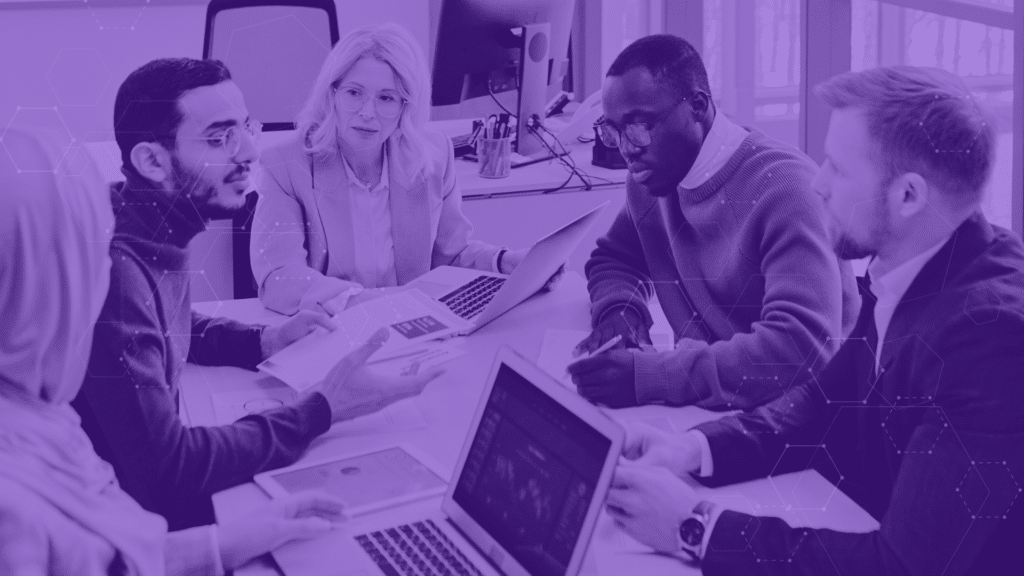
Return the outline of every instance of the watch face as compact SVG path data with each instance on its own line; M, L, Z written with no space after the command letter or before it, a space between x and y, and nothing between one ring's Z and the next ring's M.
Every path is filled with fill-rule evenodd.
M679 534L681 539L686 545L695 547L700 545L703 539L705 528L704 524L696 518L688 518L681 523L679 530Z

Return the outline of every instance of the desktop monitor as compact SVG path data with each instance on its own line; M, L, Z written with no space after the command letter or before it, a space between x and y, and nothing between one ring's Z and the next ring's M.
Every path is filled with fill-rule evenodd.
M443 0L434 56L432 95L432 104L436 106L457 104L466 99L514 90L519 94L515 113L518 119L516 137L517 151L525 157L546 151L541 140L526 129L526 119L534 115L543 120L549 84L559 83L568 71L568 46L575 0Z

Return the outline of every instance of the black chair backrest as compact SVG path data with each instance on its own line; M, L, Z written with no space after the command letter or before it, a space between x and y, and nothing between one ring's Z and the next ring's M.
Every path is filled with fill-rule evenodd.
M232 72L233 79L242 89L252 116L263 123L266 131L295 129L294 121L311 88L326 55L339 38L338 20L334 0L211 0L207 9L203 51L203 58L215 58L224 62Z
M264 131L293 130L299 109L308 95L325 57L339 39L338 19L334 0L210 0L207 9L203 53L203 58L215 58L223 61L231 71L234 81L242 88L251 117L264 123ZM250 194L243 209L233 219L232 249L234 298L250 298L257 296L257 287L251 269L249 247L254 209L257 201L257 194ZM326 27L322 16L315 10L322 10L326 15Z

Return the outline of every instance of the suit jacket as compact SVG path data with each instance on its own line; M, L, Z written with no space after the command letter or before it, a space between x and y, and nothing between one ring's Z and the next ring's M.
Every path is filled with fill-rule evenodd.
M297 135L265 151L261 159L262 171L250 245L251 262L261 301L270 309L290 315L309 303L323 302L357 284L349 280L354 267L354 243L352 235L352 215L348 194L348 177L341 157L336 154L312 157L303 150L301 139ZM461 210L462 197L454 171L454 156L450 140L439 134L429 134L433 148L440 152L429 159L433 173L410 175L406 169L411 163L399 147L387 145L391 215L397 280L402 285L438 266L445 265L491 270L497 248L472 239L472 226Z
M860 334L853 333L822 372L790 390L785 396L756 410L697 426L707 436L715 463L711 484L729 483L813 466L881 522L879 530L867 533L844 533L823 529L790 528L782 520L724 511L714 528L702 566L705 574L1021 574L1020 546L1024 541L1024 499L1019 491L1024 487L1024 246L1012 232L991 227L979 213L963 223L939 252L926 263L897 306L886 334L877 376Z

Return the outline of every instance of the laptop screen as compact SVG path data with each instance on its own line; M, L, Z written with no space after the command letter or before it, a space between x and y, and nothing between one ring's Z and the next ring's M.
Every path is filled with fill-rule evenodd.
M531 574L537 576L561 576L566 573L611 444L610 440L535 386L507 365L501 364L452 498L468 514Z

